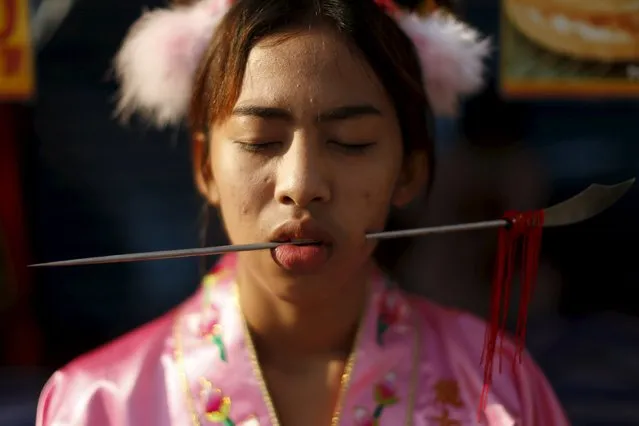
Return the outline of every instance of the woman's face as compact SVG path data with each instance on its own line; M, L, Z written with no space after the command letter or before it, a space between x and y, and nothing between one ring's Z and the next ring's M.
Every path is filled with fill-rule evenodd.
M372 71L348 44L332 31L319 28L286 38L264 40L255 46L249 56L241 92L230 117L214 125L211 134L209 164L198 180L202 192L220 209L229 239L235 244L302 239L319 240L322 244L303 247L289 245L270 251L244 252L239 257L239 270L279 297L292 301L315 300L337 294L347 285L360 282L370 265L374 245L365 241L365 233L383 229L391 205L400 206L410 201L419 190L426 173L423 167L404 167L401 133L392 103ZM196 156L205 151L196 148Z

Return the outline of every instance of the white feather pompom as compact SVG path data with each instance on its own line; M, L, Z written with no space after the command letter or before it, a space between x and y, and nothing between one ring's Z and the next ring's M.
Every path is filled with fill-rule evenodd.
M424 75L426 90L434 114L440 116L452 116L457 115L460 97L472 94L482 89L484 78L484 62L490 51L490 40L481 38L478 32L447 14L437 11L425 18L412 14L404 14L396 18L400 26L412 40L416 47Z
M196 70L218 24L228 9L230 0L203 0L191 6L168 9L159 9L147 12L131 27L115 59L115 72L120 84L119 98L116 113L126 119L136 112L158 127L177 124L184 119L187 112Z

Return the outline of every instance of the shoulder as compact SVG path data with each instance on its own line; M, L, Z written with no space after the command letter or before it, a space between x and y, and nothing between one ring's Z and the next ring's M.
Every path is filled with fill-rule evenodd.
M483 387L484 371L481 361L484 342L484 335L487 325L485 321L469 313L444 307L419 297L409 296L411 306L421 324L424 346L429 348L426 355L438 360L444 365L438 367L452 376L460 383L460 389L467 397L469 404L479 404ZM486 415L490 416L489 410L498 411L500 416L507 415L525 425L565 426L569 424L554 392L540 369L530 355L525 350L519 358L516 345L506 336L501 351L496 356ZM500 362L503 366L500 372Z
M194 296L179 307L157 319L130 332L121 337L74 360L53 374L46 384L39 397L36 426L70 426L90 424L99 426L128 424L132 419L122 420L119 416L130 416L131 412L125 413L124 406L134 395L143 392L157 392L155 384L163 387L165 371L162 361L165 356L172 356L172 331L176 315L193 303Z
M467 312L435 303L423 297L412 295L406 295L410 305L417 317L425 326L427 334L434 329L443 333L442 337L456 340L460 343L465 340L470 340L467 342L470 346L474 346L483 344L483 334L486 328L486 322L474 315Z
M454 359L468 361L472 368L480 371L479 361L481 357L484 344L484 339L487 323L482 319L470 313L437 304L420 297L409 296L411 306L422 326L422 333L432 346L444 351L455 350ZM505 335L503 348L500 354L502 362L514 360L516 355L516 347L509 337ZM530 356L524 356L522 360L522 364L536 368ZM509 373L502 376L513 378ZM503 371L511 372L511 368Z

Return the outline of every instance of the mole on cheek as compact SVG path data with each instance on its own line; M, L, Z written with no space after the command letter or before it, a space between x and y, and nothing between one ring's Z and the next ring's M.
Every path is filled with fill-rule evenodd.
M247 192L247 187L238 185L232 187L232 194L234 194L230 197L234 200L230 203L232 204L238 205L239 209L239 213L241 216L245 216L249 214L250 210L250 196Z
M363 195L363 198L366 205L367 203L367 205L371 203L372 193L369 191L365 191Z
M249 208L248 203L243 203L240 210L240 214L243 216L247 216L249 213Z

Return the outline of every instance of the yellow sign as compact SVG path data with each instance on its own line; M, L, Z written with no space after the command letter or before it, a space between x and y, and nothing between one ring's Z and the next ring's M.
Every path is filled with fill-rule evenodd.
M33 94L34 86L34 68L29 23L29 13L28 0L0 0L0 101L9 100L21 100L28 99Z
M572 98L576 97L597 98L623 97L638 98L639 92L639 6L637 2L618 0L501 0L503 9L501 31L501 80L504 93L513 97L540 98L549 97Z

